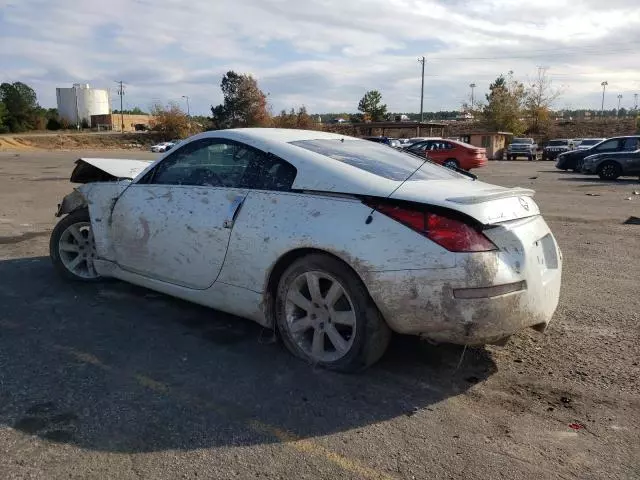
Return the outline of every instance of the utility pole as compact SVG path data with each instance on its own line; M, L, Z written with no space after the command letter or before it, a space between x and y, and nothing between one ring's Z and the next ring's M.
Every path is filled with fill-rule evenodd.
M423 55L422 57L418 59L419 63L421 63L422 67L421 88L421 92L420 113L420 122L424 121L423 103L424 97L424 74L426 59Z
M473 110L474 106L474 89L476 88L476 84L475 83L471 83L469 86L471 89L471 110Z
M186 99L187 111L187 116L190 117L190 109L189 100L189 96L183 95L181 97Z
M638 95L636 92L634 95L634 109L637 113L638 107Z
M616 113L616 117L620 116L619 115L619 112L620 108L621 100L623 97L623 95L622 94L618 94L617 99L618 97L618 105Z
M608 85L608 81L604 81L600 84L603 88L602 98L601 111L601 117L604 118L604 103L606 87Z
M121 128L121 132L124 132L123 101L123 97L125 93L122 79L121 81L117 81L115 82L119 84L119 87L117 93L120 97L120 104Z

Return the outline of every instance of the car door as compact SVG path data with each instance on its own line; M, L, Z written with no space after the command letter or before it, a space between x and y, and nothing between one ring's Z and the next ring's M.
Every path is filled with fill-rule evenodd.
M438 163L443 163L446 159L450 158L449 154L451 153L448 148L449 142L439 140L437 141L431 141L429 147L427 151L427 155Z
M255 150L243 144L223 139L210 138L196 140L177 147L141 179L128 187L118 199L113 209L110 232L116 261L121 268L154 279L194 289L205 289L213 284L223 265L233 224L250 186L255 179L255 161L257 154Z

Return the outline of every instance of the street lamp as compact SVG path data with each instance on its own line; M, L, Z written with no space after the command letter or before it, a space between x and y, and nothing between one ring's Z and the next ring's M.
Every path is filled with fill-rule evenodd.
M190 117L190 109L189 100L189 96L183 95L182 94L182 98L186 98L187 112L188 117Z
M617 106L616 116L619 116L619 112L620 108L621 100L623 97L623 95L622 94L618 94L617 99L618 97L618 108Z
M601 113L602 118L604 115L604 102L606 87L608 84L608 82L607 81L603 81L601 84L601 85L603 88L602 98Z
M471 110L473 110L474 106L474 90L476 86L476 84L475 83L471 83L469 86L471 89Z

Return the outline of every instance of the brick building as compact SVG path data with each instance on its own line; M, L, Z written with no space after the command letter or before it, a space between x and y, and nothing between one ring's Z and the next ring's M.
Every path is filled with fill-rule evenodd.
M132 132L138 130L148 129L151 127L150 123L153 118L151 115L135 115L125 114L121 116L120 114L106 114L102 115L91 115L91 126L100 130L106 130L121 131L121 120L124 125L124 132ZM144 125L144 128L139 127Z

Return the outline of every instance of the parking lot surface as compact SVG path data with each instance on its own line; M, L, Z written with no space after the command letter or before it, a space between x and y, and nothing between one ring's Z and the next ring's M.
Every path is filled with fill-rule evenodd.
M640 225L623 224L630 216L640 216L640 184L636 178L610 182L555 170L551 162L495 162L476 172L482 180L501 185L533 188L542 211L563 250L565 266L560 306L545 334L527 330L513 337L506 346L468 349L397 337L383 360L361 375L343 375L315 369L293 358L271 334L254 323L115 281L87 285L67 283L56 275L48 259L48 242L57 203L73 186L67 181L75 159L84 156L155 158L146 152L0 152L0 478L94 479L259 478L471 479L494 478L569 479L640 478L640 279Z

